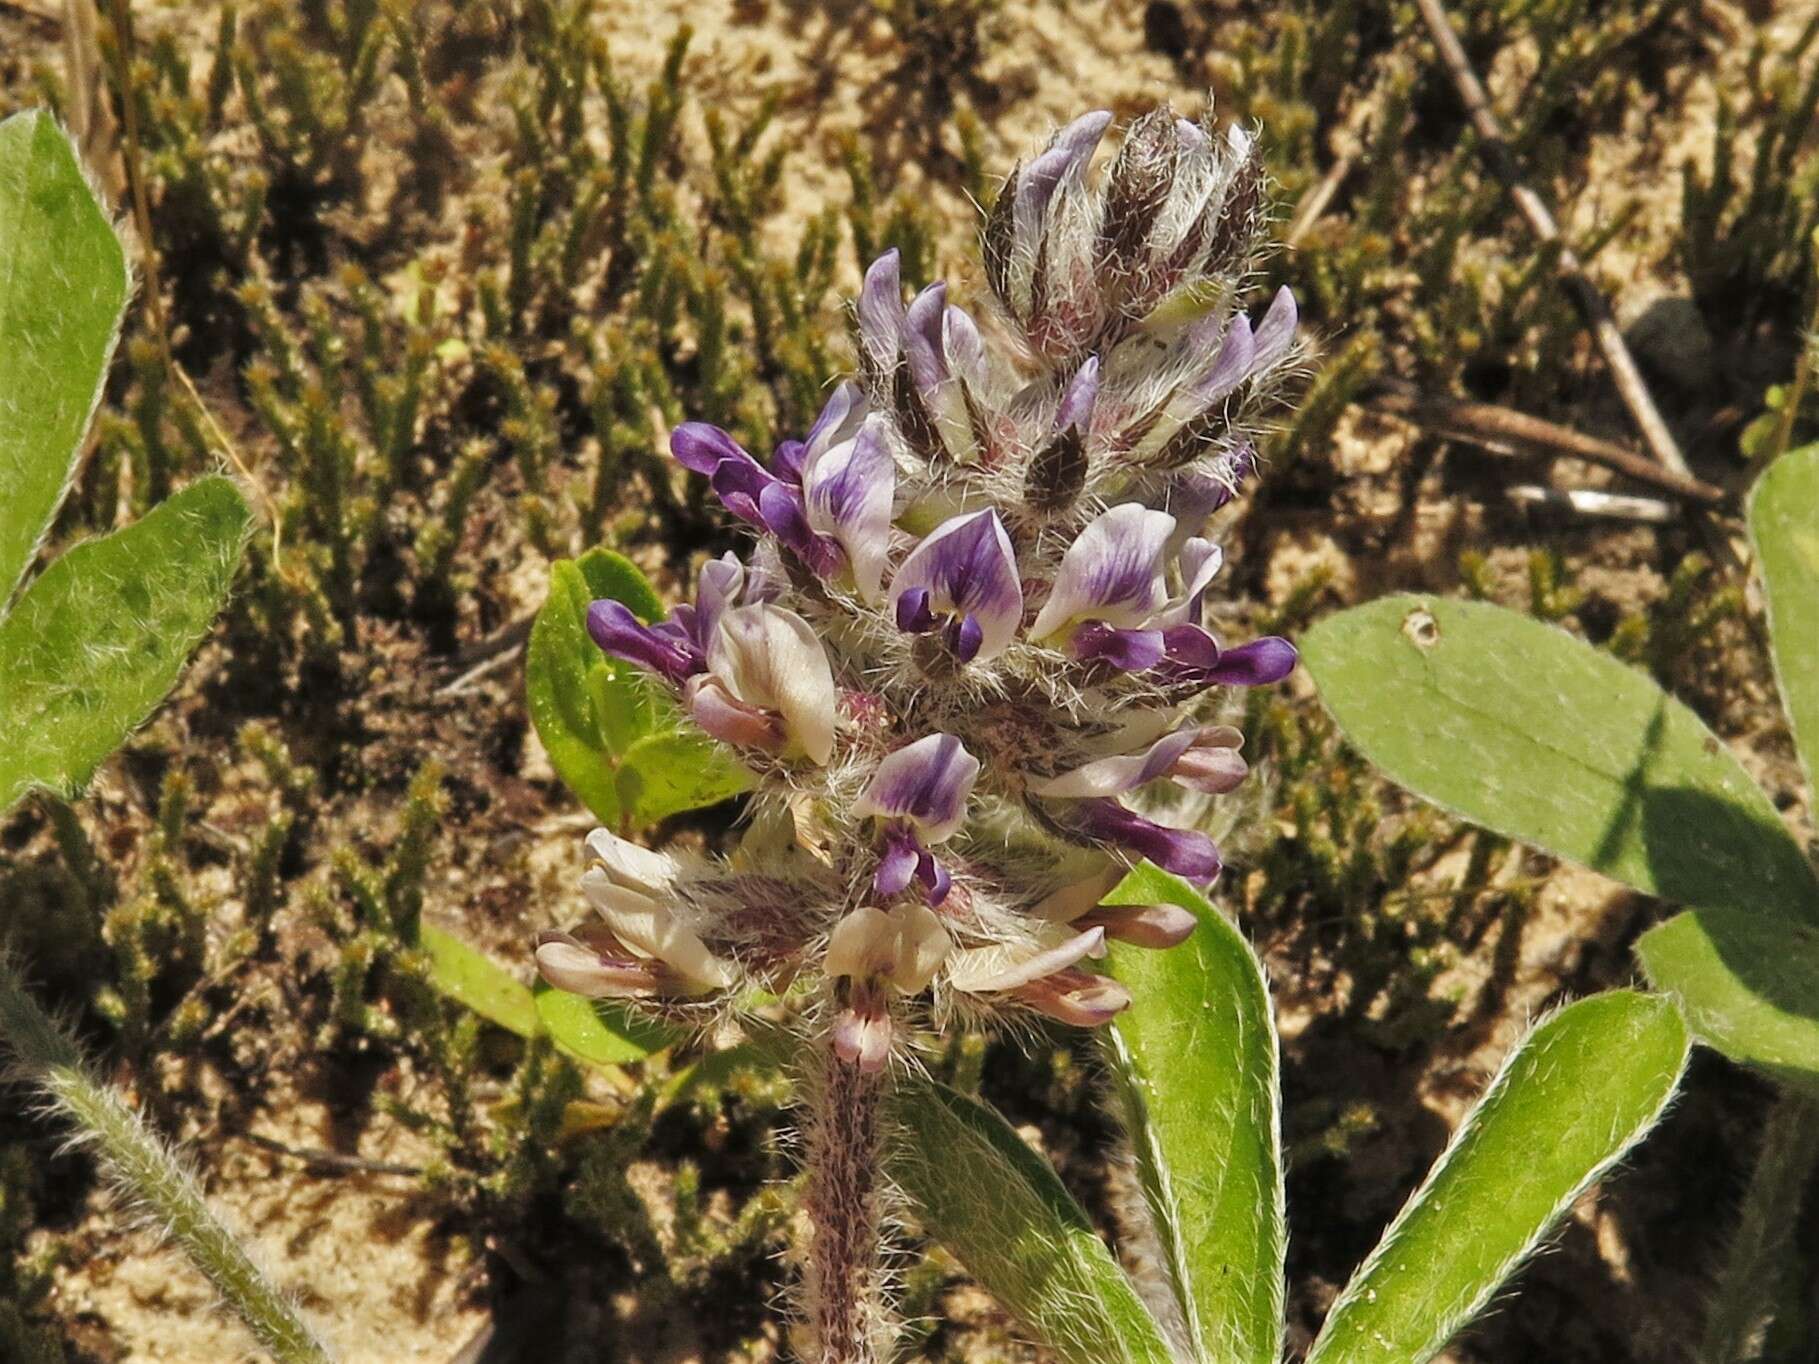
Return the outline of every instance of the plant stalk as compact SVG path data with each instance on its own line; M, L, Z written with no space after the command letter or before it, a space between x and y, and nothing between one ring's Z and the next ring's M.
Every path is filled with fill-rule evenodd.
M30 997L12 964L0 956L0 1036L15 1055L24 1077L62 1117L75 1126L83 1143L93 1148L117 1187L175 1241L279 1364L329 1364L332 1356L284 1294L274 1286L208 1206L195 1176L112 1088L93 1076L77 1046Z
M1765 1125L1761 1146L1709 1312L1700 1357L1702 1364L1745 1364L1756 1359L1784 1287L1799 1214L1819 1150L1819 1098L1789 1087L1776 1100Z
M803 1357L814 1364L876 1364L889 1353L883 1346L889 1328L880 1273L884 1075L866 1073L836 1057L824 1042L815 1051L820 1073L808 1088L811 1108L806 1126L806 1179L802 1203L812 1231L802 1279L802 1316L810 1340Z

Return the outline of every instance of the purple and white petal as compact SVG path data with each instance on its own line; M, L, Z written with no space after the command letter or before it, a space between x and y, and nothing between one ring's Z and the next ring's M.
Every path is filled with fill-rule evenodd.
M1100 364L1097 356L1091 356L1080 367L1064 392L1058 407L1054 425L1057 433L1073 429L1085 434L1090 428L1099 386Z
M943 325L946 308L946 284L937 280L917 294L906 311L903 332L904 354L911 379L925 400L933 398L939 386L949 375L943 336Z
M1162 555L1176 523L1172 515L1129 502L1106 512L1090 523L1062 557L1048 601L1043 605L1030 634L1042 640L1059 634L1078 619L1095 619L1120 627L1142 627L1167 597Z
M1062 129L1044 152L1032 160L1019 176L1014 207L1014 220L1017 233L1025 245L1040 228L1052 198L1065 179L1082 177L1096 147L1113 119L1110 111L1093 111L1078 118Z
M912 551L894 575L890 597L894 612L906 594L921 589L927 592L926 606L937 618L975 616L979 632L978 661L989 660L1014 641L1023 615L1023 596L1014 554L1006 530L993 509L956 516L944 522Z
M716 627L722 611L737 603L745 584L745 567L730 550L719 558L705 561L699 569L693 619L687 632L703 650Z
M604 868L593 867L581 878L582 889L615 938L640 955L666 964L687 981L691 989L701 992L729 987L737 977L730 964L713 955L695 932L683 924L668 906L640 892L616 884Z
M856 308L862 354L872 372L882 376L890 374L895 368L900 350L904 321L899 250L892 248L873 262L866 272Z
M1176 829L1156 823L1134 813L1114 799L1090 799L1075 804L1072 817L1080 832L1091 838L1142 855L1161 868L1203 885L1217 878L1223 862L1215 843L1200 831Z
M1203 613L1204 594L1223 566L1223 550L1216 543L1197 537L1190 537L1182 546L1178 556L1183 586L1183 591L1150 621L1151 626L1165 629L1172 626L1199 624Z
M1298 324L1298 307L1291 290L1283 285L1275 295L1265 317L1256 329L1255 352L1249 369L1254 372L1263 372L1276 363L1292 346Z
M1166 735L1141 752L1099 759L1052 778L1031 782L1028 788L1032 794L1042 797L1077 799L1109 797L1135 790L1169 773L1177 761L1194 746L1200 735L1198 727Z
M1213 362L1197 380L1184 388L1171 407L1185 418L1204 409L1233 391L1251 373L1255 363L1256 343L1248 318L1242 314L1234 316Z
M867 418L852 438L812 454L803 471L807 521L814 530L837 541L843 549L860 597L869 603L878 599L889 551L896 468L887 433L889 420L880 413Z
M851 381L842 381L833 391L804 439L803 462L856 434L867 413L867 407L863 391Z
M939 843L951 837L964 821L966 804L980 771L980 763L955 736L933 733L887 755L880 763L871 781L852 811L857 818L878 817L911 820L928 843Z
M540 975L555 989L589 998L647 998L663 992L664 978L651 964L630 956L608 956L587 945L573 934L545 930L537 935L534 957Z
M706 422L689 421L676 426L669 440L671 451L675 458L691 471L710 477L724 461L744 462L756 465L756 460L726 432Z

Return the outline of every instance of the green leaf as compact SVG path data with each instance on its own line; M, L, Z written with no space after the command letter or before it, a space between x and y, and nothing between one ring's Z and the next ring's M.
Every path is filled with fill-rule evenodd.
M891 1154L891 1174L911 1198L925 1230L948 1247L975 1278L1066 1364L1170 1364L1171 1353L1131 1283L1052 1169L993 1110L938 1083L909 1077L897 1086L894 1111L905 1132Z
M691 726L680 732L650 735L633 743L623 754L619 772L619 796L639 824L653 824L674 814L714 804L747 790L751 784L751 774L726 747Z
M598 1003L540 985L536 990L522 983L515 973L489 955L427 922L420 927L419 947L430 957L431 983L438 992L510 1032L527 1039L546 1030L558 1047L581 1061L601 1066L617 1065L643 1059L675 1041L677 1034L615 1005Z
M1686 911L1652 929L1639 940L1636 950L1652 983L1675 998L1695 1036L1736 1062L1755 1066L1783 1079L1812 1084L1819 1075L1819 929L1745 911Z
M1201 922L1191 939L1167 952L1114 943L1109 954L1110 971L1133 992L1134 1006L1117 1017L1107 1039L1141 1183L1163 1248L1163 1266L1199 1359L1226 1364L1275 1364L1281 1357L1286 1229L1279 1141L1278 1047L1263 970L1245 940L1203 896L1178 878L1144 863L1106 897L1109 904L1173 904L1193 910Z
M586 612L591 601L607 598L621 601L646 623L664 615L662 603L636 566L616 552L596 548L576 560L553 563L549 594L533 625L526 658L526 691L532 721L558 775L603 823L647 825L679 812L711 805L747 789L751 777L727 749L695 729L637 667L606 657L586 633Z
M1396 782L1468 820L1574 860L1651 894L1697 907L1749 908L1809 919L1819 918L1819 884L1808 861L1766 798L1716 737L1687 709L1645 676L1555 628L1492 605L1397 595L1328 618L1304 636L1303 655L1324 701L1349 741Z
M589 604L601 596L614 596L614 588L632 598L617 597L648 623L661 613L660 603L632 564L610 551L595 549L575 561L561 560L551 565L549 593L533 624L526 655L526 695L532 721L558 775L604 824L619 825L622 813L617 794L615 753L650 728L643 701L646 689L629 666L605 657L587 634L585 621Z
M1615 990L1572 1004L1538 1025L1513 1053L1417 1191L1334 1304L1306 1364L1421 1364L1432 1357L1480 1310L1581 1194L1655 1124L1678 1083L1690 1048L1685 1025L1670 1000Z
M431 967L431 982L440 993L508 1031L527 1038L536 1033L540 1019L532 991L510 971L484 953L432 924L424 923L419 926L419 947L428 955Z
M557 1044L576 1058L597 1065L616 1065L641 1060L670 1045L682 1034L641 1016L626 1007L585 998L541 985L534 993L536 1014Z
M68 550L34 581L0 628L0 811L35 786L73 795L84 787L94 771L171 689L184 663L220 610L233 578L251 524L246 504L230 479L213 477L200 480L161 503L136 524Z
M1784 455L1760 478L1750 498L1749 518L1762 578L1778 684L1805 767L1809 790L1819 800L1819 444Z
M123 250L83 174L70 141L49 114L29 111L0 122L0 609L13 594L67 490L85 432L99 399L130 283Z

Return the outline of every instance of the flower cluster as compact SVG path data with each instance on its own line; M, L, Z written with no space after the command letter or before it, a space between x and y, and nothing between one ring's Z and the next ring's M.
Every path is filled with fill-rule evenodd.
M542 936L536 958L552 984L586 995L630 996L682 1013L750 988L799 992L841 1057L869 1071L883 1066L901 1040L912 1001L982 1013L1026 1009L1086 1027L1105 1021L1129 1002L1121 986L1084 965L1112 938L1165 949L1192 932L1194 917L1172 906L1100 904L1121 866L1142 858L1203 884L1219 875L1220 851L1202 831L1159 823L1142 803L1153 782L1223 794L1246 777L1238 731L1197 718L1208 689L1276 682L1295 666L1294 648L1276 637L1227 648L1205 618L1222 555L1199 531L1254 471L1254 418L1295 349L1296 303L1283 289L1253 326L1240 297L1259 248L1263 175L1248 135L1185 121L1163 108L1136 121L1096 181L1088 172L1111 116L1096 112L1074 121L1006 179L984 223L981 251L994 314L984 326L934 282L906 302L895 251L870 266L857 305L859 375L835 388L811 431L759 460L720 429L694 422L676 428L670 447L759 538L749 563L728 555L702 567L694 603L649 626L613 600L593 603L587 625L599 647L660 677L703 730L734 747L758 777L752 830L730 860L650 852L598 830L582 888L599 916L584 929Z

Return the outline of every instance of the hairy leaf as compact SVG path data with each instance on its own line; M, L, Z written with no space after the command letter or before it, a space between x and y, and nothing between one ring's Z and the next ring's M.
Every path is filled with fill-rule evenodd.
M1819 920L1819 880L1769 802L1719 740L1688 710L1641 673L1551 627L1492 605L1396 595L1331 617L1303 637L1304 656L1325 703L1350 742L1400 785L1467 819L1586 865L1653 895L1699 907L1754 909Z
M29 111L0 122L0 610L16 590L68 487L88 424L99 398L130 284L124 252L85 178L69 139L49 114Z
M1578 1197L1656 1123L1678 1083L1690 1049L1686 1027L1670 1000L1629 991L1612 991L1570 1005L1531 1030L1455 1133L1447 1149L1332 1308L1306 1364L1423 1364L1483 1307Z
M890 1159L891 1173L910 1197L924 1228L957 1256L972 1275L1065 1364L1172 1364L1170 1351L1126 1275L1051 1168L991 1109L938 1083L909 1078L896 1087L895 1113L905 1131Z
M137 523L69 550L35 580L0 627L0 811L35 786L72 795L84 787L95 770L171 689L185 661L221 610L251 525L247 505L230 479L212 476L198 481L160 504Z
M1783 702L1804 761L1809 790L1819 797L1819 444L1784 455L1761 477L1750 498L1749 520L1762 578L1776 671Z
M1782 1078L1812 1084L1819 1076L1819 928L1744 911L1697 910L1684 912L1647 932L1637 944L1637 952L1651 981L1677 1000L1695 1036L1734 1061L1758 1067Z
M1275 1364L1281 1353L1286 1235L1279 1139L1278 1048L1269 996L1261 967L1245 940L1202 895L1178 878L1145 864L1126 877L1105 900L1113 904L1174 904L1194 911L1201 923L1189 941L1164 952L1113 943L1110 971L1133 992L1134 1006L1118 1016L1106 1036L1140 1179L1162 1245L1165 1270L1198 1359L1226 1364Z
M597 548L574 560L552 564L549 594L534 623L526 656L526 692L531 718L558 775L603 823L617 827L653 823L669 815L713 804L747 788L750 777L727 750L696 730L641 669L606 656L586 633L586 614L590 602L605 598L621 601L646 623L663 615L662 602L634 564L615 552Z
M419 945L430 959L430 981L438 992L510 1032L527 1039L545 1030L561 1050L580 1060L597 1065L615 1065L643 1059L676 1040L669 1031L618 1006L588 1000L548 988L527 986L506 966L452 934L427 923L420 927Z
M691 726L683 731L645 736L626 749L619 765L619 793L623 806L640 824L652 824L673 814L710 805L749 789L752 776L727 747Z

